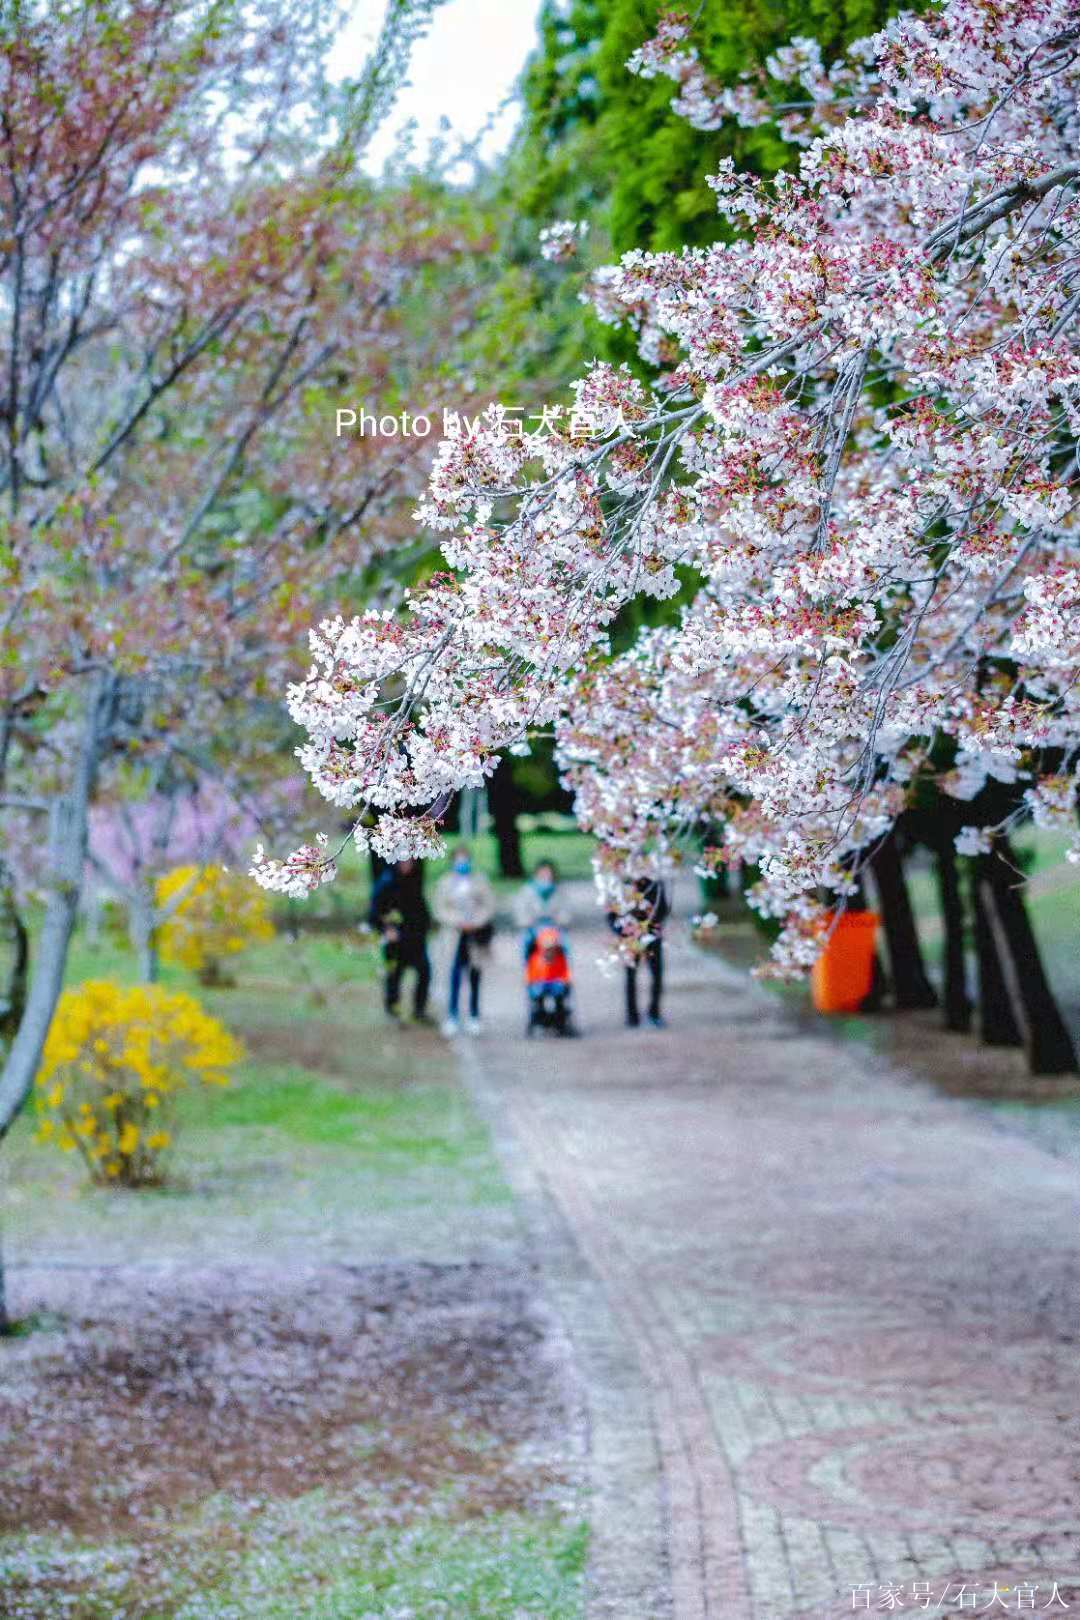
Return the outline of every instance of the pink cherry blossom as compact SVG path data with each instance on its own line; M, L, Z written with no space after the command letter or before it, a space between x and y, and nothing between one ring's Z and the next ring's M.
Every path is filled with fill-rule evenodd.
M327 798L387 817L387 846L397 848L400 817L430 816L454 789L483 779L498 749L519 744L533 726L552 727L581 822L598 836L598 883L610 904L625 904L628 879L678 860L707 826L703 869L753 863L761 874L751 902L784 924L775 952L778 970L802 971L820 946L820 892L851 893L860 863L926 778L962 799L989 779L1016 783L1041 816L1071 796L1080 748L1076 435L1080 417L1078 123L1080 56L1075 8L1065 0L950 0L920 18L904 14L827 69L808 40L796 39L735 91L713 85L699 63L687 17L672 13L630 60L630 71L673 81L676 109L697 128L776 119L799 153L798 167L767 183L724 165L710 182L734 237L679 253L632 253L595 275L590 292L601 318L630 328L657 376L651 391L617 368L596 365L573 389L578 411L554 415L545 434L512 434L499 406L442 444L419 518L440 533L450 573L419 592L392 624L337 627L290 707L309 732L303 760ZM606 638L619 609L638 595L671 596L690 579L694 598L672 627L646 632L614 662Z

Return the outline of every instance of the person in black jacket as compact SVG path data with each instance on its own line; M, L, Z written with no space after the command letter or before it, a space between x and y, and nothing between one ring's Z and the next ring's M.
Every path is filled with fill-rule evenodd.
M640 1023L637 992L637 976L640 963L644 960L650 977L648 1021L654 1028L661 1029L666 1026L660 1009L663 985L663 955L662 934L664 922L670 913L670 905L663 882L641 877L636 885L641 899L632 912L635 920L646 925L646 930L651 937L649 943L625 970L625 992L626 1022L629 1027L638 1027ZM613 912L608 915L609 925L616 934L622 932L620 915Z
M385 968L384 999L387 1015L398 1019L402 978L406 969L412 969L416 975L413 993L413 1010L416 1021L427 1021L426 1008L431 978L431 967L427 944L431 920L423 889L423 878L420 863L413 859L404 859L384 869L374 884L369 915L369 923L382 937Z

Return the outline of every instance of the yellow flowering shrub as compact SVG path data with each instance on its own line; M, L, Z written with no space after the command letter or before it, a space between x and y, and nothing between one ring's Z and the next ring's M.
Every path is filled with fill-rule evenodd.
M156 886L157 908L167 914L158 934L163 959L194 971L204 984L224 983L221 963L252 945L272 938L274 932L264 893L247 877L214 865L199 867L190 865L174 869L160 878Z
M126 989L108 981L91 981L62 993L52 1022L36 1079L37 1139L81 1155L94 1181L105 1185L145 1186L162 1181L164 1155L173 1143L176 1127L176 1099L187 1087L227 1085L230 1067L244 1054L242 1048L220 1021L207 1014L192 996L149 984Z

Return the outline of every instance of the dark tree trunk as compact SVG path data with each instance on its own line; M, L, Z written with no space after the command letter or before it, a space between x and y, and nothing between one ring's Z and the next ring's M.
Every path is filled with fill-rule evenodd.
M882 963L880 953L875 949L872 966L871 988L860 1004L858 1011L865 1014L880 1012L884 1006L889 988L889 980Z
M871 858L870 865L879 899L891 973L894 1003L898 1010L935 1007L938 1002L937 994L927 975L904 873L895 827L878 846Z
M967 986L963 899L959 881L955 848L951 838L945 838L936 850L936 868L944 938L943 989L945 1029L965 1033L971 1029L972 1009Z
M978 971L978 1003L979 1029L982 1041L990 1046L1019 1046L1023 1044L1023 1035L1017 1020L999 952L991 911L988 886L984 880L983 862L982 857L972 864L971 892Z
M0 1006L0 1038L11 1040L18 1028L25 1009L29 964L29 940L27 930L17 907L11 887L7 885L0 892L0 908L11 954L11 963L8 970L6 991ZM11 1333L12 1327L7 1308L5 1268L0 1262L0 1337Z
M521 878L524 874L520 834L517 823L520 798L512 773L512 763L509 757L501 756L494 775L488 779L487 800L498 850L500 874L507 878Z
M7 935L11 958L7 974L7 985L0 1001L0 1038L12 1039L17 1031L25 1009L29 969L29 937L10 884L0 889L0 924Z
M1025 883L1007 838L998 836L991 854L979 858L978 884L985 900L989 924L1003 965L1005 985L1015 1005L1016 1022L1021 1025L1031 1073L1035 1075L1058 1075L1076 1072L1076 1051L1047 979L1024 897Z

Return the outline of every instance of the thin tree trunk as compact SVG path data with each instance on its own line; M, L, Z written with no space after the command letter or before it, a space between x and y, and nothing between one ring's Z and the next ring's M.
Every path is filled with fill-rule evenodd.
M89 694L82 743L69 790L56 796L50 806L47 851L47 901L24 1011L0 1076L0 1141L6 1134L29 1095L61 987L82 886L87 849L88 813L101 743L108 724L114 689L113 679L102 676L95 679Z
M1024 898L1025 881L1018 870L1011 846L1004 836L997 837L993 852L981 858L992 929L1005 966L1006 982L1016 1000L1019 1020L1023 1027L1030 1072L1034 1075L1057 1075L1073 1073L1077 1067L1076 1051L1047 978Z
M17 1030L25 1008L27 979L29 964L29 942L28 933L16 905L10 880L2 891L11 941L12 959L5 1001L0 1016L0 1037L11 1039ZM7 1309L5 1275L0 1255L0 1336L7 1334L12 1326Z
M902 861L894 828L877 847L869 862L879 900L891 974L894 1004L900 1010L935 1007L939 1000L926 972L916 925L904 875Z
M28 931L17 906L11 882L7 880L0 889L0 905L10 942L11 962L7 977L7 986L0 1007L0 1038L12 1039L17 1030L25 1008L30 955ZM0 874L4 870L0 862Z
M503 877L518 878L524 875L520 834L517 823L517 817L520 806L520 797L513 779L511 759L505 755L500 758L494 775L488 780L487 791L488 807L498 848L500 873Z
M43 924L35 955L35 964L20 1020L0 1074L0 1143L4 1138L30 1095L43 1047L62 986L71 938L78 911L87 854L89 809L101 747L111 720L117 685L112 676L99 675L92 680L88 694L82 742L69 791L57 796L50 805L47 850L48 891ZM3 1258L0 1252L0 1335L10 1331Z
M100 944L102 933L102 922L103 902L100 888L95 885L88 893L84 893L82 904L82 922L83 936L88 947L95 948Z
M137 874L129 899L129 929L132 945L136 954L140 981L144 983L156 983L159 976L158 921L153 891L141 875Z
M944 938L944 1025L947 1030L965 1033L971 1029L972 1007L968 993L964 928L963 899L959 881L955 848L951 838L945 838L936 850L936 868Z
M1016 1017L1000 956L990 908L989 892L981 858L972 864L971 891L978 973L978 1008L980 1036L984 1044L992 1046L1022 1046L1023 1035Z

